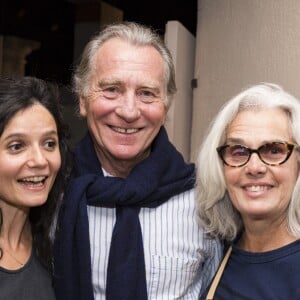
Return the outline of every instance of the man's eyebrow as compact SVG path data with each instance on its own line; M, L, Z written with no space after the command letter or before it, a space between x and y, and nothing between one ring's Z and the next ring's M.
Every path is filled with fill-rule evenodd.
M99 80L97 83L97 86L100 87L108 85L117 84L115 85L120 85L122 82L120 80L114 79L101 79L103 80Z

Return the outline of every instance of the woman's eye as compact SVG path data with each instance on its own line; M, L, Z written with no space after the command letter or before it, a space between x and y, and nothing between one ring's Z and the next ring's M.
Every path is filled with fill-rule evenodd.
M17 152L23 148L23 144L21 143L12 143L14 144L10 144L8 147L9 150L13 152Z
M248 152L246 148L242 147L233 146L231 150L231 152L230 150L232 156L244 156L246 155L247 157L248 153Z
M51 141L47 141L45 144L46 148L50 150L52 150L56 148L57 144L57 142L53 140L49 140Z
M270 147L269 152L272 154L280 154L285 152L285 149L283 147L277 146L272 146L274 147Z

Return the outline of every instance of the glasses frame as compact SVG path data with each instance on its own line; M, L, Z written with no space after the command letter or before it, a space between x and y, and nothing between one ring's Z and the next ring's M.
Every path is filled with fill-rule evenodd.
M298 145L288 142L269 142L271 143L266 143L262 145L256 149L252 149L243 145L239 144L228 144L221 146L217 147L217 151L219 156L225 165L232 167L241 167L247 164L249 161L253 153L256 153L261 161L265 164L269 166L277 166L282 164L286 162L290 157L293 151ZM271 164L264 161L259 152L261 148L268 144L285 144L287 147L288 151L286 156L284 160L281 162L275 164ZM249 154L247 160L243 163L239 165L231 165L225 161L224 157L224 150L229 147L231 147L232 146L240 146L248 150Z

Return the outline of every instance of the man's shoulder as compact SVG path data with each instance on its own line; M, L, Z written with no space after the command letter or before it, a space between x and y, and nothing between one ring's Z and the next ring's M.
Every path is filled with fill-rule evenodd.
M195 188L192 188L188 190L181 193L175 195L170 198L169 201L182 200L183 200L183 199L187 201L189 200L193 202L195 201Z

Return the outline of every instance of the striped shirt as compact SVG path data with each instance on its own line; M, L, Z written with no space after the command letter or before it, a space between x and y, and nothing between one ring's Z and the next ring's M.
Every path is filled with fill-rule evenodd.
M148 299L199 299L200 290L204 290L209 283L219 264L221 255L221 247L218 241L206 237L197 222L194 194L194 189L175 196L156 208L141 208L139 215L143 238ZM116 209L110 208L88 206L89 226L91 250L92 278L95 300L104 300L109 250L113 228L116 220Z

